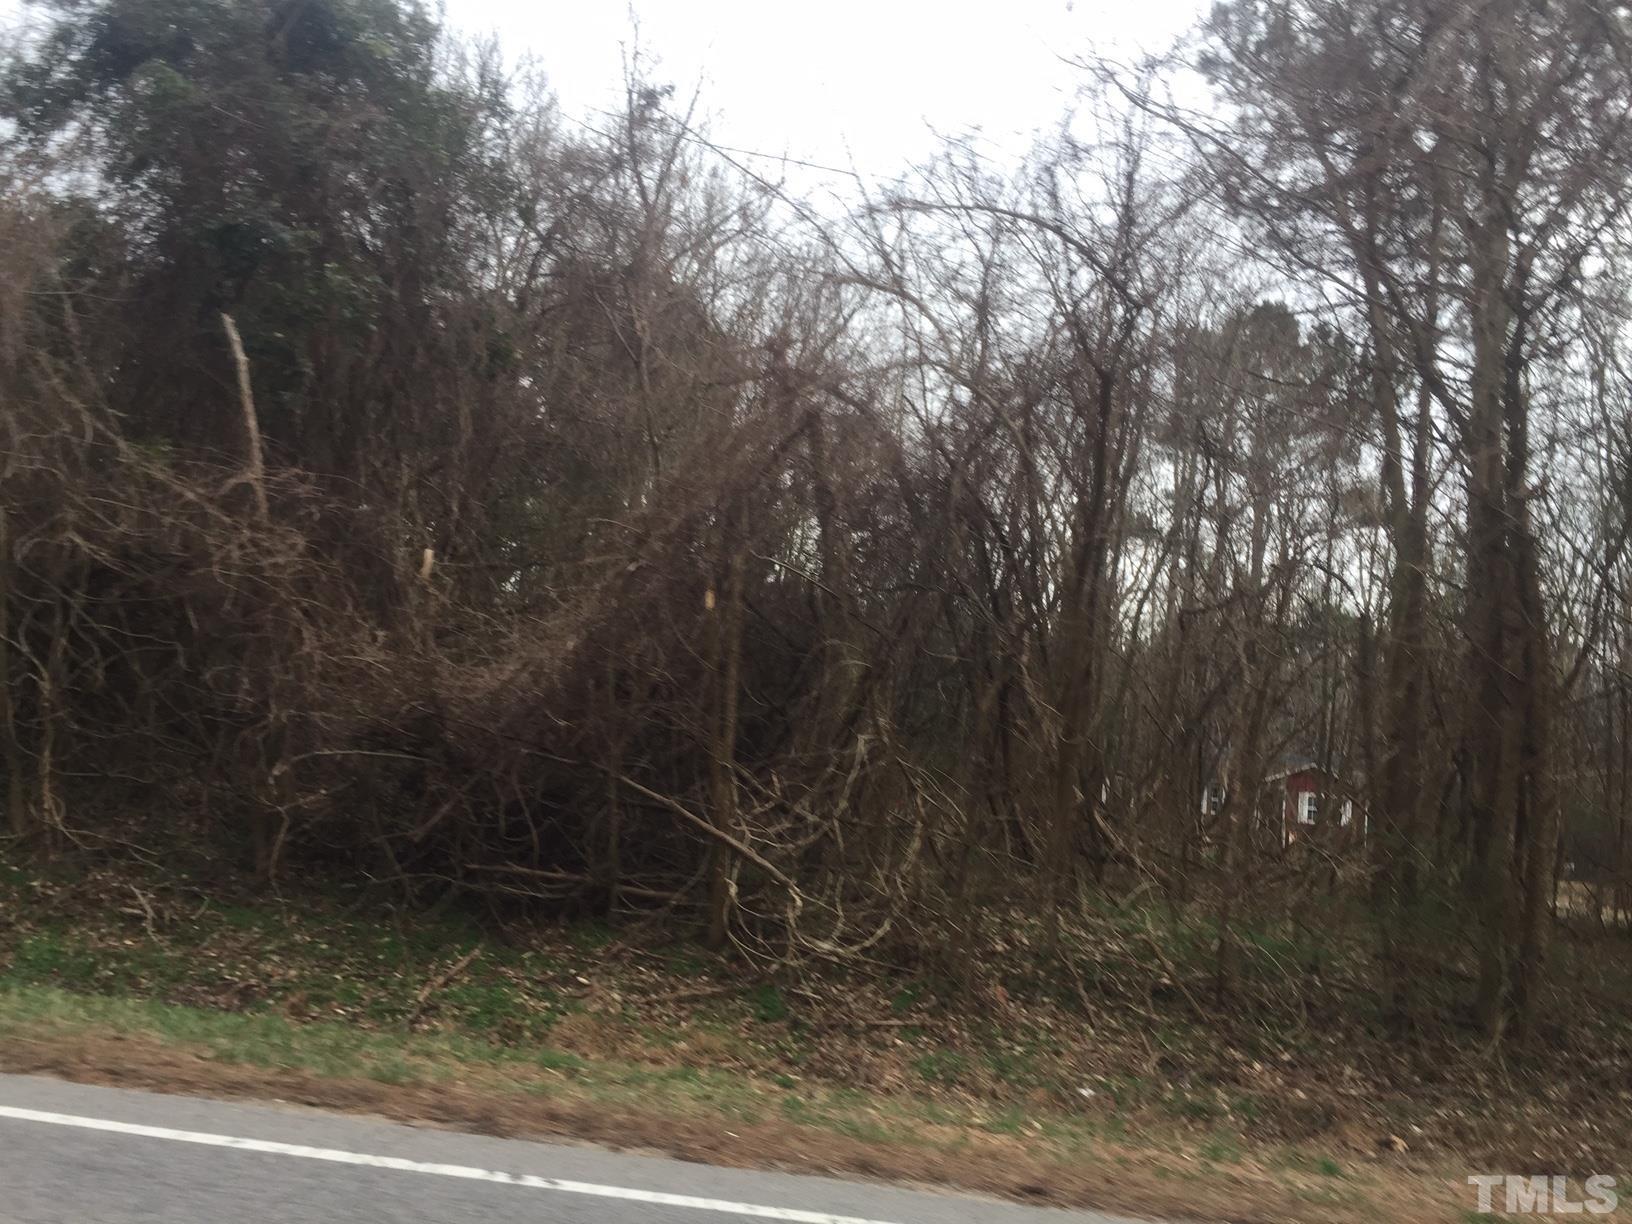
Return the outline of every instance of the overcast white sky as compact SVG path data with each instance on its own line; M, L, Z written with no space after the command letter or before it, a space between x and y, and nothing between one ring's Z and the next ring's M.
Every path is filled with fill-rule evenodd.
M716 140L754 150L857 168L866 175L888 177L934 150L933 128L950 135L976 130L995 144L1019 151L1034 131L1060 118L1076 85L1077 74L1060 58L1093 50L1121 55L1164 45L1204 11L1203 0L636 0L641 45L661 62L655 74L687 93L700 83L702 106ZM510 56L531 53L540 62L570 114L615 104L623 52L632 39L631 5L619 0L445 0L449 23L472 33L495 33Z
M635 0L471 0L443 0L449 24L470 34L495 34L511 60L530 54L542 65L568 112L580 116L615 104L625 54L638 16L641 45L660 62L654 75L688 93L697 85L713 136L723 144L859 169L866 175L890 177L935 148L933 129L949 135L976 131L997 146L1019 152L1033 132L1061 116L1076 85L1075 74L1060 58L1093 50L1121 55L1162 46L1201 13L1209 0ZM23 0L0 0L0 31L28 12Z

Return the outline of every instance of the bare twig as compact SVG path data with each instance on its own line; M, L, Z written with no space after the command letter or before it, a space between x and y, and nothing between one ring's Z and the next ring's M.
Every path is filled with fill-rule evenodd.
M422 987L417 996L415 1006L406 1021L411 1028L419 1019L433 996L448 985L472 963L478 958L481 952L481 945L476 945L445 971L429 981Z

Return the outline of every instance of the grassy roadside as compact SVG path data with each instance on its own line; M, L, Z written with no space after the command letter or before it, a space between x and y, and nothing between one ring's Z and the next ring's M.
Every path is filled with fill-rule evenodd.
M1572 1102L1519 1101L1480 1111L1481 1091L1389 1095L1344 1033L1282 1032L1262 1023L1229 1039L1183 1018L1184 1008L1125 1001L1088 1011L1080 992L1056 1000L1016 970L983 1015L949 1001L931 971L766 981L692 947L589 924L541 927L382 907L376 898L314 892L273 901L245 896L234 904L175 880L110 871L71 875L0 869L0 1067L172 1090L271 1097L508 1134L572 1136L724 1163L795 1168L935 1182L1040 1202L1094 1206L1154 1217L1337 1224L1363 1220L1464 1220L1469 1201L1465 1170L1490 1168L1509 1140L1574 1142ZM1630 1133L1604 1121L1606 1151L1623 1150ZM1186 950L1175 941L1161 959L1179 967ZM1395 1132L1409 1138L1404 1152L1378 1144Z
M1250 1154L1222 1139L1195 1147L1176 1136L1160 1142L1108 1138L1098 1127L1062 1116L994 1116L918 1096L877 1097L815 1085L796 1090L743 1073L586 1059L558 1049L499 1046L462 1035L372 1032L340 1021L293 1022L280 1015L223 1013L147 1000L76 995L53 987L0 987L0 1069L204 1095L265 1097L505 1135L569 1136L719 1163L849 1174L942 1184L1040 1203L1096 1207L1169 1218L1338 1224L1375 1220L1461 1220L1456 1186L1432 1169L1397 1166L1344 1167L1290 1147Z

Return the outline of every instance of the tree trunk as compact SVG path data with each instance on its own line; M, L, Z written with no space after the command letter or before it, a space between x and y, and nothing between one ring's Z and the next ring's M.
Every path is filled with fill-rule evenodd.
M741 638L744 597L744 559L737 529L737 510L728 510L722 540L725 580L723 594L711 612L716 658L713 742L710 758L711 813L716 827L733 838L738 834L738 796L735 767L741 660ZM725 946L733 904L732 851L724 839L715 839L711 850L707 945L716 950Z
M11 660L10 619L13 573L10 537L5 509L0 506L0 750L3 754L6 783L8 828L14 837L21 839L30 834L32 822L26 796L22 748L17 722Z
M1473 371L1467 427L1468 489L1469 692L1473 695L1469 736L1473 773L1470 793L1475 849L1474 879L1479 917L1476 1017L1488 1036L1499 1037L1504 1029L1511 976L1510 952L1514 943L1514 853L1521 789L1522 718L1527 705L1521 677L1525 666L1516 645L1524 636L1514 565L1508 466L1504 449L1503 372L1507 350L1509 316L1501 273L1507 263L1507 239L1498 219L1487 221L1476 260L1473 311Z

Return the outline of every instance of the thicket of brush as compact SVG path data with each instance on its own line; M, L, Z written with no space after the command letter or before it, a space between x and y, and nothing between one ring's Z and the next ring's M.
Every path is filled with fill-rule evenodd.
M1613 925L1630 912L1632 394L1624 336L1632 75L1625 9L1588 0L1472 6L1447 0L1234 0L1166 62L1132 75L1084 63L1081 111L1011 173L960 149L837 215L712 145L664 90L633 78L623 112L581 126L493 56L454 45L422 11L394 0L99 0L63 4L8 60L0 100L0 755L13 840L43 854L194 854L276 877L313 868L385 879L424 899L455 888L577 910L662 912L767 958L971 953L1029 914L1046 938L1103 897L1160 899L1213 933L1216 994L1228 996L1245 927L1362 912L1376 929L1382 1013L1417 1020L1423 970L1449 970L1488 1033L1531 1026L1550 988L1547 945L1562 910ZM1293 752L1335 778L1320 823L1290 843L1264 781ZM1211 111L1181 108L1168 86L1188 74L1213 92ZM1346 800L1364 814L1365 836L1334 818Z

